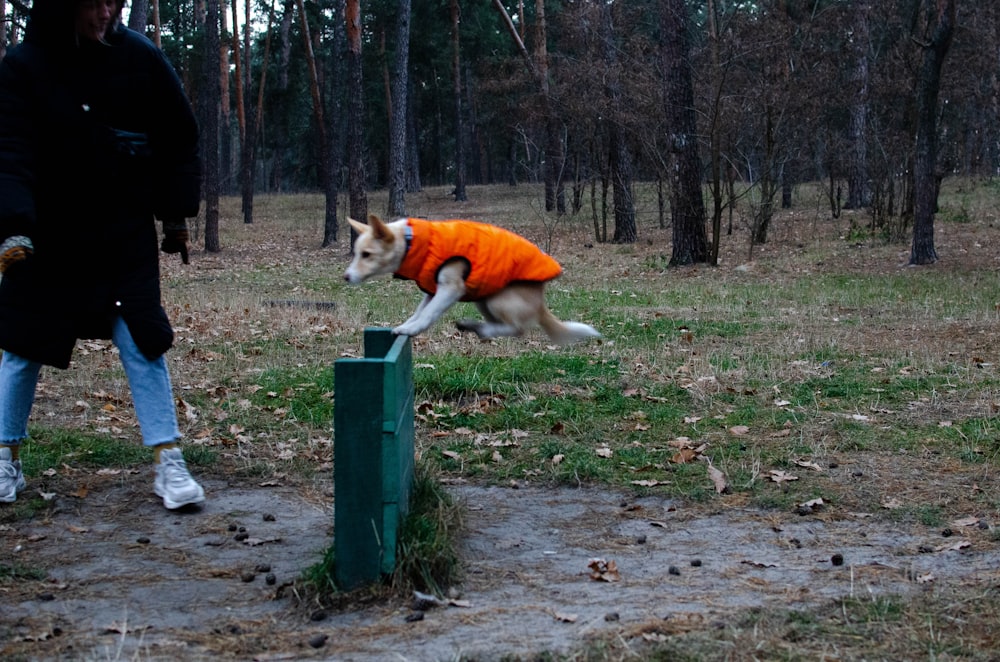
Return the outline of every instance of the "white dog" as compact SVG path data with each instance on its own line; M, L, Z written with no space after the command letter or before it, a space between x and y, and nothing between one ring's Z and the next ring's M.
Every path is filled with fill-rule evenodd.
M427 330L452 306L459 301L474 301L485 321L463 320L456 323L460 330L473 331L483 338L521 335L530 328L541 327L554 342L565 345L601 335L588 324L560 321L547 308L544 297L545 283L562 273L559 264L528 240L510 231L488 224L462 220L434 221L406 218L387 223L370 214L368 225L349 218L348 222L358 234L354 246L354 256L343 277L348 283L359 284L374 276L388 274L416 282L426 295L411 317L392 331L398 335L416 336Z

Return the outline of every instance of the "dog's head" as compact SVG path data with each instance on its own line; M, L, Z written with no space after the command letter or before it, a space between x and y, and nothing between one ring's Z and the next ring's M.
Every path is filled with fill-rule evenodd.
M350 284L359 284L375 276L392 273L398 269L405 254L405 239L394 232L392 228L374 214L370 214L368 225L348 217L348 222L358 235L354 243L352 260L344 274L344 279Z

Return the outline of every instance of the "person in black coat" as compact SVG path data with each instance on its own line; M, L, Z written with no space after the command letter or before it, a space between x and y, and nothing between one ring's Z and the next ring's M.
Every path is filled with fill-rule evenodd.
M154 448L154 491L170 509L204 501L204 489L191 478L178 445L180 435L165 354L173 342L173 330L161 302L159 252L178 253L188 263L186 218L198 215L201 174L198 125L178 77L163 53L150 40L120 24L124 0L34 0L23 42L9 50L0 65L0 349L0 502L13 502L25 483L19 459L41 365L67 369L77 339L110 338L117 347L127 375L144 445ZM163 240L159 241L155 218L163 223Z

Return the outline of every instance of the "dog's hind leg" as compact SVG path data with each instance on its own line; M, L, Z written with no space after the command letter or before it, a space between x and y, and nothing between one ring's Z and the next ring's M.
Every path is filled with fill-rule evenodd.
M475 304L483 317L483 321L468 319L463 319L456 321L457 330L475 332L479 337L485 339L509 336L520 336L523 331L513 324L506 324L492 314L486 302L480 301Z

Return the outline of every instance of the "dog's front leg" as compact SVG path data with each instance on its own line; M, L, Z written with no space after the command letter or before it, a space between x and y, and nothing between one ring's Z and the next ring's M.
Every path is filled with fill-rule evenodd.
M464 277L460 267L456 270L451 265L447 265L439 271L436 294L432 295L426 295L417 308L413 315L401 325L394 328L393 333L397 335L417 336L425 331L442 317L447 310L461 299L465 292Z

